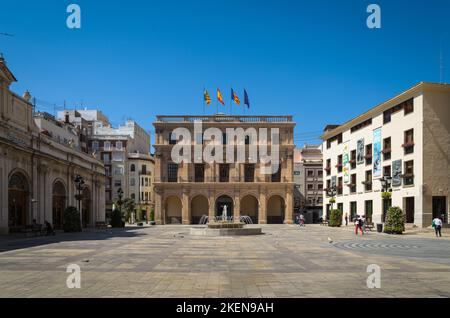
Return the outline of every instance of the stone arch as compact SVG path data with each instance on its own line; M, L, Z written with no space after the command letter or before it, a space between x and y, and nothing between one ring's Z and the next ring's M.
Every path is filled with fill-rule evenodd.
M203 215L208 215L209 213L209 201L207 197L201 194L198 194L193 196L190 203L190 212L191 224L198 224L200 220Z
M63 181L57 178L53 183L52 188L52 221L54 228L59 229L63 229L64 219L64 211L66 207L67 201L67 193L65 185Z
M22 228L31 223L30 216L30 186L29 179L27 175L24 171L18 169L11 172L8 179L8 225L10 232L14 232L18 231Z
M240 200L240 215L243 216L249 216L254 224L257 224L259 220L258 221L259 202L256 196L251 194L248 194L243 196Z
M284 198L280 195L276 194L270 197L267 202L267 223L270 224L283 224L285 215L285 202Z
M217 196L215 202L215 215L217 216L221 216L223 212L223 209L226 204L227 208L227 216L233 216L234 212L234 202L233 197L227 194L224 194Z
M174 195L167 196L164 202L164 212L165 224L182 224L182 201L178 196Z

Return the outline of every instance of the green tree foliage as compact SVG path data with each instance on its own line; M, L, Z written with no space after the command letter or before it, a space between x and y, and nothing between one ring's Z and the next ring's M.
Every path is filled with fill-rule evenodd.
M342 211L341 211L337 209L333 209L331 212L330 216L329 225L331 227L340 227L342 224Z
M115 209L112 213L111 218L111 227L114 228L123 228L124 226L124 222L122 218L122 214L119 209Z
M82 230L80 216L80 214L76 207L70 206L65 209L64 214L64 222L63 226L64 232L81 232Z
M390 207L387 212L385 224L384 228L384 232L390 234L402 234L405 230L405 220L403 212L399 207Z

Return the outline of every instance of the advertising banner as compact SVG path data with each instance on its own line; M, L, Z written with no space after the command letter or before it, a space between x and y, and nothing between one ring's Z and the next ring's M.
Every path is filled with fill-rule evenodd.
M373 178L381 178L382 174L381 159L381 128L378 128L373 131L374 135L373 142Z

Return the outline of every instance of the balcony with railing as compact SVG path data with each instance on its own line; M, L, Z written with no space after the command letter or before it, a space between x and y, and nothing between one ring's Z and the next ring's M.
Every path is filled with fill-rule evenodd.
M210 122L222 123L223 122L254 123L285 123L294 124L293 120L293 116L241 116L235 115L215 114L217 115L201 116L164 116L160 115L156 117L156 123L194 123L195 121Z

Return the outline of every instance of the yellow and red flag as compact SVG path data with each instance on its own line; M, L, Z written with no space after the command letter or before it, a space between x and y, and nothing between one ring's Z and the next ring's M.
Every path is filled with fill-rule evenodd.
M232 88L231 90L231 99L238 105L240 105L240 100L237 95L235 91Z
M219 88L217 90L217 98L219 102L223 105L225 105L222 95Z
M211 103L211 99L207 90L205 88L204 93L204 100L207 105L210 105Z

